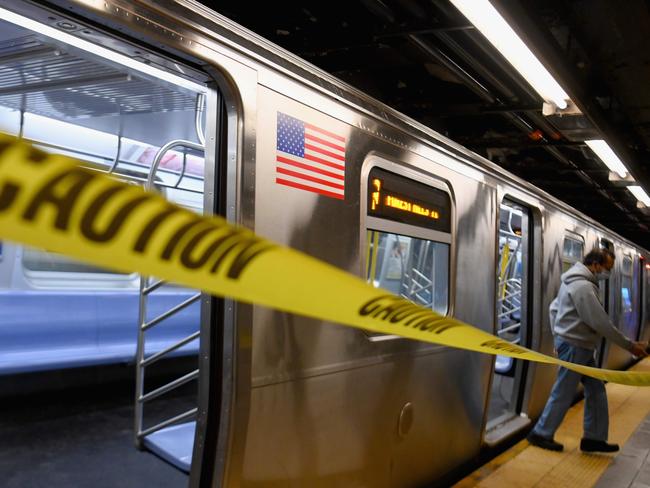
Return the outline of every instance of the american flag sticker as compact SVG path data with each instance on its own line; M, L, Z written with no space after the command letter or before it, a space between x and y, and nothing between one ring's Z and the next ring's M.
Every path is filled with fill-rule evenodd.
M344 200L346 138L338 134L279 112L277 118L276 183L338 199Z

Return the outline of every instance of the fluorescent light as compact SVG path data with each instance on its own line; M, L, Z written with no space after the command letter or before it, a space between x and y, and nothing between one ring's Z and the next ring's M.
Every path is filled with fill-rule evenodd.
M622 178L626 177L628 171L623 163L604 140L598 139L600 140L586 140L585 142L589 147L611 171L619 174Z
M561 109L567 108L569 96L557 82L499 13L487 0L449 0L467 18L531 85L546 102L551 102Z
M190 90L194 92L199 92L204 93L207 91L205 86L194 82L166 71L133 59L121 54L72 35L0 7L0 19L4 20L47 37L70 45L87 52L117 63L124 66L156 78Z
M644 190L641 186L628 186L627 189L641 202L646 206L650 207L650 197Z

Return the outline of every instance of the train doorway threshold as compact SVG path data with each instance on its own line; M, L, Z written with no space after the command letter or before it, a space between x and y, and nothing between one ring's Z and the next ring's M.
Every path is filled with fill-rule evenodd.
M175 425L162 429L144 437L143 441L144 447L170 464L187 473L190 472L196 423L194 421Z

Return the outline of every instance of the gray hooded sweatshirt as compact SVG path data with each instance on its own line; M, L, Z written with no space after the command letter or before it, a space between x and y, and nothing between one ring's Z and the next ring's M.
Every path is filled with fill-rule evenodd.
M632 342L623 335L613 324L600 302L596 276L583 264L578 262L561 276L561 286L557 296L551 304L549 309L551 326L555 335L572 345L588 349L595 349L603 336L625 349L629 350L632 346Z

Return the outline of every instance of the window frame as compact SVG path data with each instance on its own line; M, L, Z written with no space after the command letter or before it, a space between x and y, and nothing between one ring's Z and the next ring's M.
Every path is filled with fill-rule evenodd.
M619 314L620 316L619 321L623 321L625 317L625 306L623 294L623 289L627 288L629 294L628 298L630 306L630 312L636 315L636 322L639 322L639 310L635 310L634 281L634 259L631 253L625 252L622 257L620 267L620 277L618 285ZM626 270L625 263L628 259L630 264L629 269ZM624 286L626 280L629 280L629 287Z
M103 272L50 270L37 270L31 269L25 265L25 251L35 252L58 256L58 254L34 248L20 247L17 256L24 279L36 288L53 289L81 289L79 288L98 290L106 289L127 290L137 289L139 285L139 275L135 273Z
M372 154L364 162L360 177L360 238L359 242L360 258L359 274L365 282L368 276L367 263L367 257L369 248L368 235L369 231L383 232L445 244L449 246L448 258L447 291L447 311L445 316L453 316L455 308L455 276L456 252L455 248L456 228L456 208L454 196L451 186L446 181L431 174L417 170L403 164L399 164L383 156ZM450 206L450 219L451 227L449 233L368 215L368 182L370 173L373 168L379 168L397 175L445 192L449 198ZM376 334L364 331L368 342L376 342L404 340L401 336L381 334Z
M581 262L585 255L585 240L583 236L579 234L569 231L565 231L562 241L561 269L561 273L565 272L564 268L564 264L567 263L573 266L577 262ZM581 257L575 260L571 256L567 256L564 251L565 247L565 243L568 241L576 242L581 244L581 251L582 249Z
M628 276L632 279L633 279L634 273L634 259L631 253L625 253L623 254L623 258L621 261L621 275L624 276ZM627 273L624 264L626 260L629 260L630 265L629 268L629 273Z
M525 313L521 313L520 330L519 336L521 340L519 344L525 347L530 347L534 330L534 273L536 273L536 266L535 262L537 253L535 248L536 214L540 209L537 203L531 203L509 192L503 192L499 197L496 216L495 255L495 289L494 314L492 334L498 337L500 331L499 324L499 317L500 311L498 306L500 291L500 267L502 250L500 245L501 231L501 218L505 208L522 211L522 226L521 243L525 245L527 258L521 261L522 273L525 278L521 284L521 298L522 308ZM515 358L509 358L512 364L508 367L511 371L504 374L513 377L517 375ZM496 367L499 356L495 354L493 375L497 373ZM527 232L523 233L524 212L527 223Z
M450 276L449 261L449 257L451 253L451 240L447 241L426 239L411 235L407 235L395 232L393 230L377 229L369 227L367 229L367 233L374 232L382 233L386 235L390 235L407 238L420 241L421 242L431 242L434 244L440 244L447 247L447 271L446 275L447 291L446 310L445 308L444 316L448 316L449 306L449 280ZM368 277L368 264L369 259L366 259L366 280ZM433 308L432 308L430 309L436 313L443 314ZM367 254L369 250L366 247ZM413 241L411 241L412 246Z

